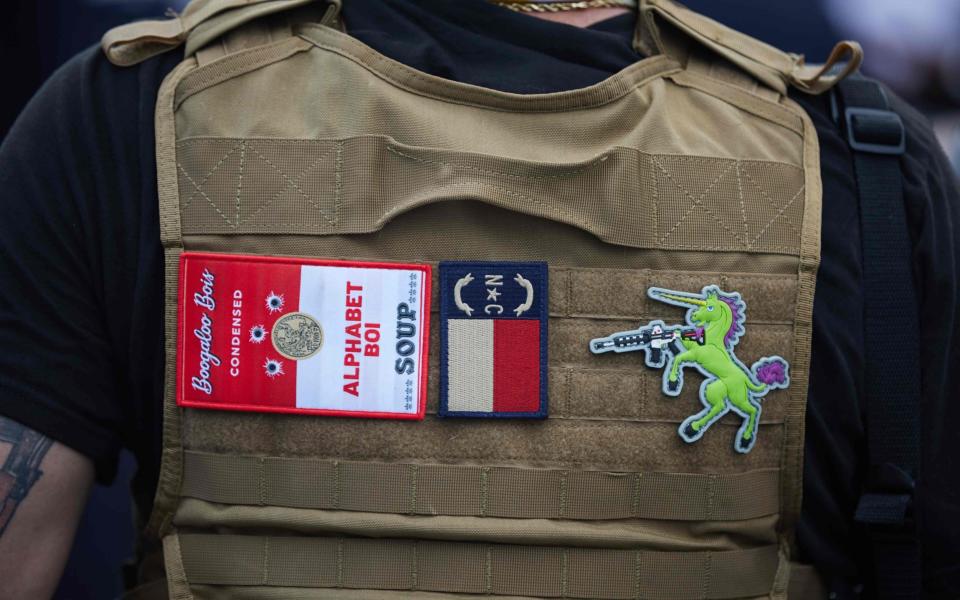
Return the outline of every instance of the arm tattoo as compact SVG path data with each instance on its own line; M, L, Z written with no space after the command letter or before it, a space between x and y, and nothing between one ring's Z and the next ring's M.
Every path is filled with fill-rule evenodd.
M34 484L43 474L39 466L52 444L52 440L12 420L0 417L0 444L11 444L10 452L0 470L0 537L4 532L18 506L25 498Z

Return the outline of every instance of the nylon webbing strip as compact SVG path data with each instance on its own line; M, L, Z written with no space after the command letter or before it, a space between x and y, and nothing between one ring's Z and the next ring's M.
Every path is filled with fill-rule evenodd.
M793 164L687 155L653 154L618 146L586 161L574 163L543 163L446 149L409 146L384 135L364 135L337 139L275 139L193 138L179 141L177 148L185 235L277 234L342 235L378 232L399 214L441 201L467 198L505 209L572 225L612 244L634 248L664 248L796 255L800 239L795 224L804 212L804 171ZM252 61L271 61L303 49L295 40L218 61L202 68L181 86L181 92L205 85L217 72L233 74L226 61L247 57ZM738 205L741 194L752 210L726 215L734 224L728 225L711 210L691 221L688 213L697 205ZM260 182L258 187L237 192L240 180ZM783 199L782 207L765 200L771 196ZM627 198L632 210L622 210ZM658 215L653 221L641 215Z
M400 514L592 520L641 518L672 520L741 520L775 514L779 508L779 471L770 469L723 475L655 473L614 473L599 471L557 470L498 467L345 462L290 458L230 456L187 451L184 457L183 495L214 503L241 505L270 506Z
M921 555L917 532L913 486L919 467L920 406L919 309L913 284L911 240L907 229L900 159L905 143L905 133L899 116L890 110L880 85L864 78L851 78L840 84L848 142L853 151L860 205L864 303L865 382L867 401L867 436L870 464L866 485L856 510L856 520L869 526L874 548L878 598L920 598L921 589Z
M181 534L180 548L187 579L191 585L271 586L433 591L472 594L562 598L625 599L629 598L716 599L750 597L769 594L779 559L776 545L745 550L718 552L666 552L383 539L276 537Z

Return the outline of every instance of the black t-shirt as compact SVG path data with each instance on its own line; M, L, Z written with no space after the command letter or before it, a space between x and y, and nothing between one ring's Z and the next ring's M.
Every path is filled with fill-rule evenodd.
M95 461L100 482L112 479L120 447L132 449L140 465L133 489L141 510L149 510L159 466L163 372L163 270L158 221L153 122L158 84L181 58L175 51L125 70L112 66L93 48L62 67L32 100L0 149L0 382L0 412L85 454ZM814 121L820 142L823 189L822 261L817 280L811 373L807 417L803 513L797 534L802 559L813 562L828 576L858 577L868 556L863 532L851 522L865 468L863 315L858 202L849 149L830 116L827 98L792 94ZM952 376L960 370L960 198L948 164L926 121L903 102L893 99L908 129L907 151L902 160L909 231L912 237L915 280L920 299L923 372L923 468L921 491L927 591L933 596L960 596L960 446L950 440L960 417L960 387ZM581 29L515 14L479 0L349 0L344 7L348 32L378 51L415 68L450 79L516 93L537 93L571 89L596 83L639 59L631 46L633 16L621 16Z

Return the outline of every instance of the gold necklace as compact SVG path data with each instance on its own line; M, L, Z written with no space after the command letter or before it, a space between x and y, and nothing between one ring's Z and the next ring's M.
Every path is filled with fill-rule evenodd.
M528 0L492 0L493 4L518 12L551 13L573 11L594 8L637 8L637 0L565 0L542 2L535 2Z

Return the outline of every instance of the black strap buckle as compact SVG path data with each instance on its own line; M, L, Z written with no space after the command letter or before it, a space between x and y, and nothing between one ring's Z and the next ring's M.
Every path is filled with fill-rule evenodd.
M861 495L855 514L855 520L863 524L895 527L910 527L913 517L915 482L911 475L896 465L888 463L874 468L868 480L867 490Z
M844 112L846 129L849 146L855 150L869 153L889 155L902 155L905 151L905 128L899 115L894 111L855 107L847 107Z

